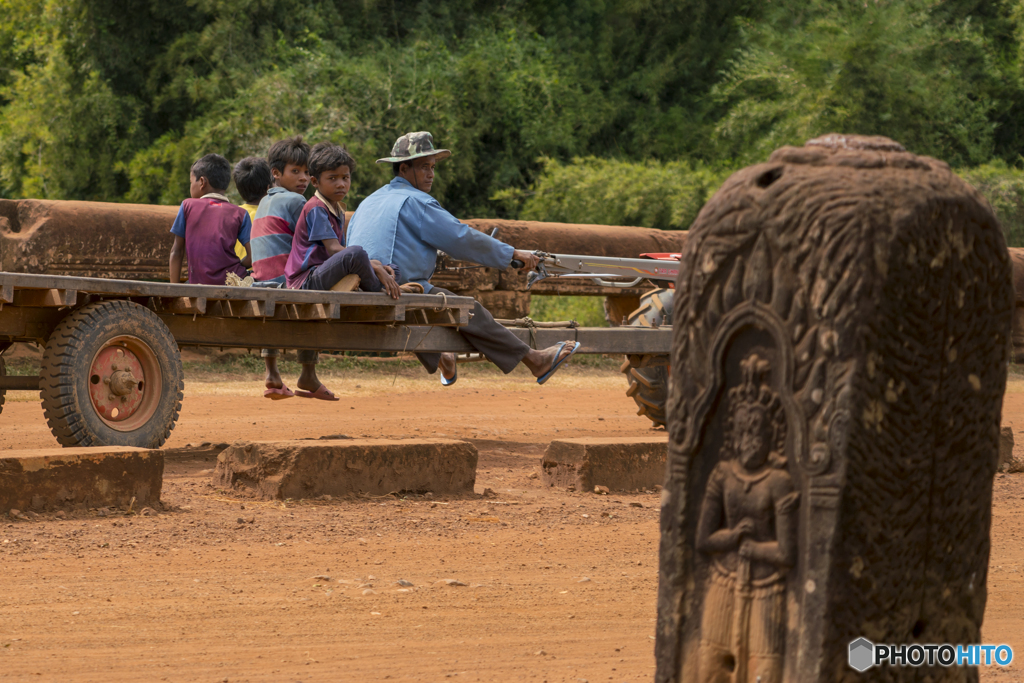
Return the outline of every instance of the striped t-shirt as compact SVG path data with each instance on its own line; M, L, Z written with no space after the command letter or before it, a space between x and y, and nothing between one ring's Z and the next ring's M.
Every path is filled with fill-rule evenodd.
M306 202L303 196L280 187L275 187L270 189L267 195L260 201L251 233L250 250L252 255L253 277L259 281L270 281L285 282L285 268L291 249L296 223Z

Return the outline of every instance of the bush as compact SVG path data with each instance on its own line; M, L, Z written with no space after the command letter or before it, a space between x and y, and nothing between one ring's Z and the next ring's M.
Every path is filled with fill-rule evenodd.
M575 320L583 327L607 327L608 323L604 318L603 297L591 296L561 296L539 295L531 296L530 317L534 320L540 322L549 322Z
M999 160L973 168L961 169L957 171L961 177L976 188L991 204L1002 225L1008 247L1024 247L1024 170L1009 167L1003 162Z
M728 173L701 168L694 169L685 161L663 163L652 161L640 163L587 157L574 159L566 165L549 158L541 159L544 170L529 192L510 190L497 193L492 199L504 203L510 212L526 220L637 226L672 230L687 229L705 202L724 179Z

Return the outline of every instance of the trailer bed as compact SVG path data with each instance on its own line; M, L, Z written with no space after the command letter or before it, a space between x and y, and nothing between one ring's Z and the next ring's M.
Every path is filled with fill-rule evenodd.
M163 444L179 416L184 380L179 351L182 346L303 349L331 352L358 351L367 352L464 353L474 351L458 330L469 322L476 302L473 298L441 294L403 294L396 301L383 293L314 291L252 287L227 287L0 272L0 411L8 389L38 389L48 423L59 443L66 446L121 445L154 448ZM579 353L627 355L630 376L649 366L652 358L666 359L671 342L671 327L613 328L539 327L527 319L509 330L534 348L544 348L564 340L580 341ZM39 377L7 377L1 354L15 342L35 342L45 346Z

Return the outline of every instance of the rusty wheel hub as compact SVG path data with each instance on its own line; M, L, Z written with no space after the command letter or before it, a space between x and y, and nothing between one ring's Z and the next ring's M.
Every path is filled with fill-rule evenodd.
M95 409L107 421L120 422L132 416L142 403L145 396L145 373L138 357L128 348L121 346L111 346L104 349L96 356L90 371L90 395Z

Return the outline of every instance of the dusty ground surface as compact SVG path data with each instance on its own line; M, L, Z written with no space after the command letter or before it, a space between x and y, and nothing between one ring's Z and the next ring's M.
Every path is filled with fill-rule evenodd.
M621 376L607 369L572 369L541 388L519 374L506 378L462 365L459 384L446 390L418 373L351 373L326 382L343 399L337 403L263 400L257 381L222 378L187 383L184 412L168 446L240 439L314 438L327 435L411 437L442 436L470 439L481 451L476 490L493 489L495 497L427 497L265 503L212 487L210 460L182 458L167 461L163 498L167 508L152 516L89 512L0 525L0 681L569 681L648 681L653 679L659 496L654 493L602 496L545 489L535 477L541 452L550 440L568 436L652 436L648 421L635 415ZM982 681L1024 681L1024 475L999 475L995 483L992 554L984 642L1012 644L1019 660L1011 670L982 672ZM0 418L0 449L54 447L36 398L14 391ZM1008 392L1003 423L1013 425L1024 449L1024 385L1021 381Z

